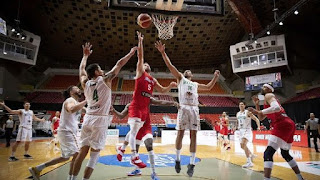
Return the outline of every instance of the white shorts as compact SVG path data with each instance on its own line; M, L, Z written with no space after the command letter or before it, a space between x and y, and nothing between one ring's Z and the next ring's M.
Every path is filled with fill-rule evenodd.
M107 116L101 116L89 115L85 114L80 137L80 145L81 147L85 146L89 146L94 149L97 150L102 150L105 146L107 135L108 125L109 127L110 122L110 118Z
M268 146L270 146L274 148L276 150L278 150L280 148L286 150L290 150L292 146L292 144L290 143L285 142L284 140L274 135L270 135L268 141Z
M19 127L18 132L16 139L16 141L26 141L31 142L32 140L32 129L30 129L23 127Z
M239 138L241 142L243 138L247 139L249 141L247 142L252 142L253 138L253 134L251 129L240 129L239 132Z
M61 157L66 158L72 157L75 153L79 152L79 145L75 134L70 131L58 131L57 137L59 141L60 145L61 153Z
M198 106L181 105L178 111L177 120L176 130L187 130L185 129L194 130L200 130L200 119L199 110Z

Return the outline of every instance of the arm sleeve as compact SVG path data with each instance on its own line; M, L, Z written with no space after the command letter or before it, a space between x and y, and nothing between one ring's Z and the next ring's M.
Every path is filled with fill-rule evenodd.
M276 113L274 112L279 112L281 109L277 101L272 101L269 108L263 109L262 112L264 115L267 114Z

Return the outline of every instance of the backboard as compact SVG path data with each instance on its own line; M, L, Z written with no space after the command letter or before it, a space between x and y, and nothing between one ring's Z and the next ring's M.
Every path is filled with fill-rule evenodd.
M109 0L109 8L113 9L134 10L144 12L154 12L170 14L195 14L224 15L224 0Z

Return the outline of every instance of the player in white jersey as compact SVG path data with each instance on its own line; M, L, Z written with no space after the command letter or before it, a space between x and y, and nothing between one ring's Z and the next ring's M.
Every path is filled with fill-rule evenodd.
M77 131L81 116L81 112L86 104L86 100L79 103L79 98L81 97L81 93L80 89L76 86L70 86L64 93L65 100L63 103L61 111L60 122L59 126L57 130L57 137L59 141L60 145L61 153L61 157L55 158L51 160L41 164L35 167L30 167L29 170L32 175L34 180L40 180L40 173L44 168L63 162L69 160L71 156L72 158L70 165L68 180L70 180L73 167L75 159L77 156L79 151L79 147L78 142L76 138Z
M220 71L216 70L213 79L207 84L200 84L196 82L191 81L193 75L190 70L186 70L183 74L178 71L175 66L173 66L169 58L165 52L165 45L159 41L155 43L155 46L159 51L162 55L164 61L167 66L172 74L174 75L177 80L179 96L180 109L178 110L177 123L176 129L178 130L176 141L176 163L175 168L177 173L180 173L181 167L180 160L180 156L182 145L182 140L186 129L190 129L190 155L190 162L187 173L190 177L193 176L194 169L195 165L196 141L196 135L198 130L200 130L200 120L198 104L198 90L211 90L214 86L220 75Z
M28 154L29 146L29 145L32 140L32 120L44 122L45 120L46 119L41 119L35 116L32 110L30 110L30 104L27 100L24 103L24 109L14 110L11 109L2 102L0 102L0 105L4 107L10 114L15 114L19 116L19 119L20 123L16 140L12 148L12 152L10 158L9 156L9 161L15 161L20 160L15 157L15 153L17 148L21 141L26 143L25 144L25 149L24 158L25 158L29 159L33 157Z
M105 74L103 72L98 64L91 64L85 69L87 62L88 57L92 52L91 47L93 46L89 43L86 43L83 47L83 57L79 69L79 75L81 86L83 87L85 96L88 104L86 115L84 117L80 139L80 152L75 162L72 174L72 179L76 179L76 177L80 171L81 165L89 150L90 150L90 158L88 162L87 166L85 170L83 179L85 180L89 179L98 160L100 152L105 146L107 130L110 122L109 113L110 108L111 104L111 88L112 80L114 79L121 69L135 53L137 47L133 47L129 53L125 57L121 58L111 70Z
M252 142L253 134L252 135L251 119L255 120L256 123L258 127L257 126L257 130L260 130L260 122L258 118L250 112L249 111L244 108L246 108L246 104L245 103L241 101L239 104L239 107L240 111L236 114L237 120L238 129L240 134L240 145L241 147L245 152L247 158L247 162L241 167L245 168L249 168L253 166L252 159L255 155L248 149L247 144L248 142Z

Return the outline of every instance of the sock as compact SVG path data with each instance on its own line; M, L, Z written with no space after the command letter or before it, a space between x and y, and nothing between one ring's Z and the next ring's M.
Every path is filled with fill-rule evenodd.
M296 175L298 179L299 180L303 180L303 178L301 174L296 174Z
M252 157L248 157L247 160L248 163L252 163L251 158Z
M72 175L68 175L68 176L67 180L72 180Z
M153 150L148 152L149 154L149 158L150 164L152 171L152 173L155 173L155 165L154 154Z
M46 167L45 163L43 163L37 166L36 167L37 170L41 171Z
M16 156L15 155L15 152L12 151L11 156L12 157Z
M268 178L264 177L264 180L270 180L270 178Z
M193 152L190 152L191 156L190 154L190 164L195 165L195 157L196 159L195 154L197 153Z
M28 153L28 151L25 151L25 155L29 154Z
M132 156L131 157L133 158L137 156L138 156L138 154L136 150L135 150L133 151L132 152Z
M125 150L127 146L128 145L123 144L121 148L121 150Z
M176 148L176 160L179 161L180 161L181 150L177 150Z
M76 180L77 176L71 175L71 180Z

